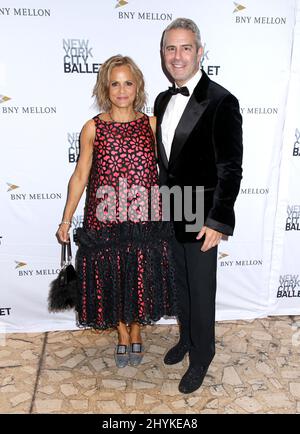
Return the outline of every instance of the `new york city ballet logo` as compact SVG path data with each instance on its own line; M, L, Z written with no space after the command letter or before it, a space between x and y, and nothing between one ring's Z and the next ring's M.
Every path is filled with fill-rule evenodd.
M98 73L101 64L92 62L91 60L94 56L93 54L93 50L88 39L63 39L63 45L64 55L63 59L64 65L64 72L70 74L77 73L81 74L92 73Z
M280 275L279 278L279 286L277 292L277 298L299 298L300 296L300 284L299 275L297 274L287 274L285 275Z
M67 138L69 146L68 149L68 159L69 163L77 163L79 157L80 143L80 133L76 132L71 132L67 133Z
M293 156L300 156L300 132L296 127L295 134L295 140L293 150Z
M7 329L7 325L4 321L4 319L2 322L2 318L6 316L10 316L11 315L12 307L9 307L4 305L0 305L0 347L2 346L6 346L7 342L6 341Z
M12 308L10 307L1 307L0 305L0 317L5 316L9 316L10 314L10 312Z
M78 228L83 226L84 216L83 214L78 214L80 215L74 215L71 222L71 227L76 230Z
M287 208L287 215L285 229L287 231L299 231L300 229L300 205L288 205Z
M83 227L84 215L82 214L78 214L80 215L74 215L71 222L71 228L73 236L73 240L76 244L77 242L77 232L76 234L77 229Z
M201 65L207 74L208 75L213 75L217 76L219 74L220 66L221 65L212 65L208 63L210 61L209 52L209 51L205 42L203 45L203 54L201 60Z
M150 116L153 116L154 112L154 107L152 106L147 106L147 105L143 107L142 112Z

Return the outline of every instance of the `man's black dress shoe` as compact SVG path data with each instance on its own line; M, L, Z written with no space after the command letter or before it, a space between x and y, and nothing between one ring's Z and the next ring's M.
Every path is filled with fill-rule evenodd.
M201 385L204 379L207 372L208 368L207 366L189 366L188 370L186 372L182 378L179 384L179 391L186 394L191 393L198 389Z
M167 352L164 358L164 363L168 365L171 365L176 364L180 362L184 359L185 354L189 351L189 344L179 342Z

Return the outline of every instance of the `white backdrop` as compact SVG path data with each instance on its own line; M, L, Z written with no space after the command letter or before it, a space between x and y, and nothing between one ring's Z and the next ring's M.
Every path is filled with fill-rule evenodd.
M65 203L68 179L74 169L78 148L78 137L83 124L97 112L91 96L99 65L109 57L118 53L131 56L144 72L149 99L144 111L151 115L155 96L170 85L161 70L159 48L162 31L177 16L191 17L199 25L205 50L202 65L210 77L231 91L239 99L244 122L244 176L236 207L236 228L234 236L220 245L218 267L217 319L247 319L276 314L300 314L300 291L298 250L300 229L300 204L298 175L300 164L300 0L243 0L241 5L228 0L191 0L187 1L162 0L85 0L7 0L0 7L0 132L1 148L0 171L0 243L1 290L0 305L0 329L7 332L40 331L75 328L74 313L52 314L47 313L48 284L59 272L60 247L54 235ZM84 196L73 220L73 230L82 222Z

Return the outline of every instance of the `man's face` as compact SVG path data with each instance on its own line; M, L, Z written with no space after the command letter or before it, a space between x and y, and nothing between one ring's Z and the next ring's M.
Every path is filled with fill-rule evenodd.
M189 30L178 28L180 29L173 29L166 32L165 37L163 51L164 60L166 68L178 86L182 86L191 78L195 75L199 68L199 63L204 49L201 46L197 51L196 45L195 34Z

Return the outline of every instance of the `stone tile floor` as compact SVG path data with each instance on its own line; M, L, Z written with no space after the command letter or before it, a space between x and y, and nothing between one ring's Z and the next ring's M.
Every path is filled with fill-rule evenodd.
M222 321L216 323L216 355L201 388L190 395L183 395L177 389L179 380L187 368L188 360L170 367L163 364L163 355L177 340L178 328L174 325L160 325L143 327L143 331L146 353L142 364L138 368L130 367L119 369L114 364L113 354L116 335L114 331L99 332L91 330L39 333L9 334L1 337L0 356L0 413L135 413L159 414L240 413L300 413L300 316L275 316L251 321Z

